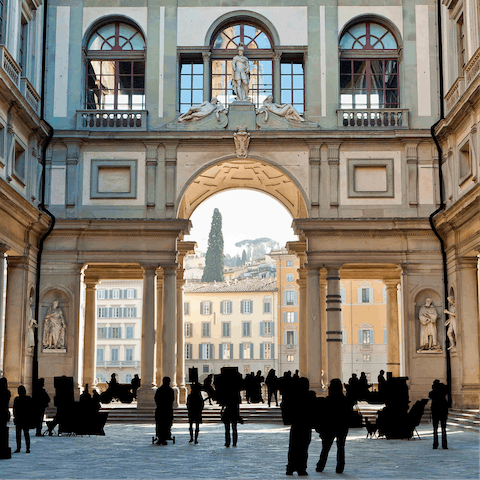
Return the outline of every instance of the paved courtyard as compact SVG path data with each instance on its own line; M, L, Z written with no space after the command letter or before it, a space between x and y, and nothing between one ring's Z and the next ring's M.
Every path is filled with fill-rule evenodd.
M113 478L166 479L201 479L205 478L254 479L290 478L284 476L288 445L288 428L281 425L269 424L239 425L239 442L237 448L224 448L223 424L202 424L198 445L188 443L188 424L174 425L175 445L155 446L150 443L155 425L135 425L111 424L106 426L106 437L32 437L32 453L27 455L23 444L21 453L12 455L12 460L0 460L0 478L48 478L109 479ZM315 473L315 467L321 448L321 441L315 433L309 451L309 478L383 478L442 479L479 478L479 435L472 432L449 429L449 450L432 450L431 425L421 425L418 430L423 440L417 441L401 441L378 439L365 439L366 432L363 428L350 430L346 447L346 468L343 475L335 474L335 449L331 453L324 473ZM10 430L10 446L15 448L13 424Z

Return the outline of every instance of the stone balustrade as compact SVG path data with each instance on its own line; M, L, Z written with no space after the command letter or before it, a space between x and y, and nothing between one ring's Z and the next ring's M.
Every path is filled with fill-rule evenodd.
M20 86L20 77L22 70L10 54L4 45L0 45L0 64L2 68L7 74L13 83L19 88Z
M76 111L76 128L79 130L116 131L146 131L147 127L147 111L143 110L81 110Z
M474 79L480 76L480 48L478 48L466 66L464 70L465 74L466 86L468 87L472 83Z
M34 111L38 116L40 113L40 103L41 97L36 91L27 78L23 77L20 80L20 90L22 94Z
M463 76L459 76L455 81L452 86L446 94L444 98L445 102L445 106L448 113L457 102L463 94L465 89L465 80Z
M408 109L342 109L337 111L338 128L345 128L370 129L396 129L400 128L404 129L408 129Z

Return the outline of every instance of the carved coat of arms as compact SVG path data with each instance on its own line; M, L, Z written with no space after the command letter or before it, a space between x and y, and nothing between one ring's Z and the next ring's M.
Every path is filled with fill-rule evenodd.
M245 125L241 125L237 127L237 132L234 133L234 140L236 151L237 158L248 158L248 148L250 141L250 132L249 134Z

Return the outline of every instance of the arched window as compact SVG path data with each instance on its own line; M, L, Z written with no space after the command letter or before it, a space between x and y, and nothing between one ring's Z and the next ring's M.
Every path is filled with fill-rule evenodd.
M245 48L245 54L250 62L250 82L249 95L256 106L260 106L267 96L273 94L273 42L267 32L255 25L245 22L239 22L228 26L219 31L213 38L211 46L212 50L212 97L217 97L224 105L232 102L235 98L233 94L231 82L232 76L232 59L234 55L234 50L238 49L241 42Z
M374 22L366 21L352 26L345 31L340 40L341 57L340 62L340 101L342 109L377 109L400 108L400 100L398 58L398 45L393 33L384 26Z
M99 27L90 36L87 44L86 61L86 84L85 105L87 109L108 110L145 110L145 41L142 34L138 28L123 22L114 22Z

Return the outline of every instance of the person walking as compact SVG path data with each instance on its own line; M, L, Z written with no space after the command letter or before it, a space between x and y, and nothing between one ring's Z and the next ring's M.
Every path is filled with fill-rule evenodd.
M167 445L167 440L171 439L171 429L173 421L173 412L174 392L170 385L170 377L164 377L162 384L157 390L155 394L155 402L157 406L155 413L157 445Z
M439 444L438 435L438 424L441 423L442 443L442 449L448 449L447 442L446 423L448 415L448 402L446 398L447 392L447 387L437 379L433 382L432 389L429 394L429 398L432 400L431 407L434 439L433 440L433 449L437 449Z
M267 396L268 404L269 408L271 405L272 395L275 400L276 406L278 406L278 379L275 373L275 369L270 369L265 380L265 383L267 387Z
M14 453L19 453L21 450L21 435L23 430L26 446L26 453L30 453L30 440L29 429L36 426L34 424L35 414L33 401L31 397L26 395L26 388L21 384L18 388L18 397L15 398L13 406L14 420L16 428L16 441L17 447Z
M202 423L202 413L204 406L204 401L201 393L201 389L199 383L193 383L191 388L191 392L187 398L187 406L189 422L189 428L190 438L189 442L193 442L198 445L199 428L199 424ZM193 432L193 423L195 423L195 437L194 439Z
M337 460L336 473L343 473L345 465L345 444L348 433L349 421L352 410L352 402L348 398L344 396L342 384L340 379L332 379L329 388L329 394L322 403L323 407L321 414L322 421L319 426L322 443L322 449L319 460L316 467L316 472L323 472L325 467L330 449L335 438L337 443Z
M39 378L37 384L37 385L32 395L35 410L36 424L36 436L42 436L42 430L43 422L45 411L49 404L50 398L44 387L44 378Z

